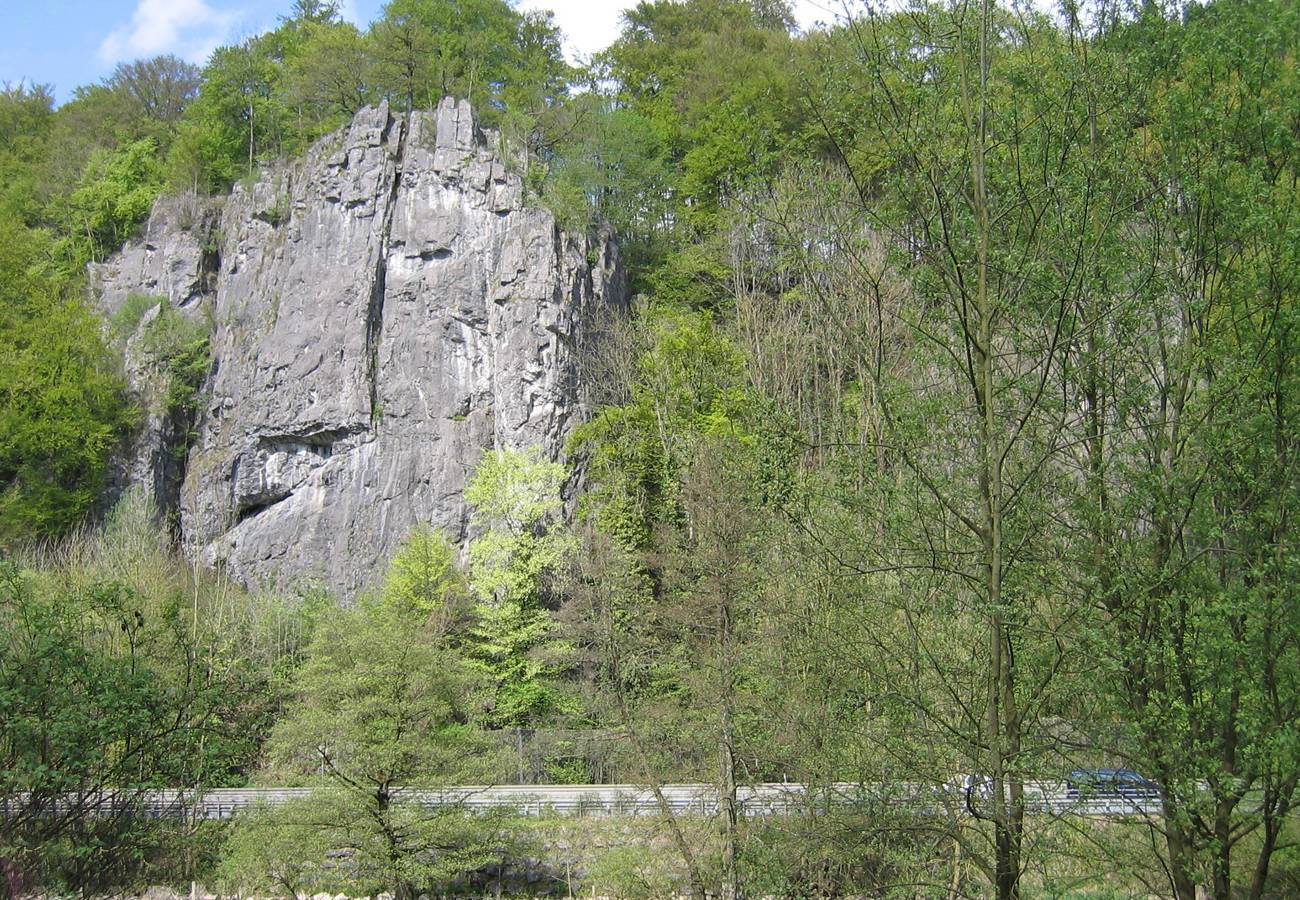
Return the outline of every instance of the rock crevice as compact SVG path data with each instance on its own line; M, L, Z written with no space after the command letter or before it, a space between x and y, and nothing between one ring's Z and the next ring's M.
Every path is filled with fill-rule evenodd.
M346 128L322 140L298 162L271 170L186 220L160 200L144 239L91 273L97 302L110 315L137 292L166 296L174 308L212 323L212 367L177 490L160 501L174 508L186 552L246 583L265 585L310 579L350 596L370 585L412 525L429 522L463 541L469 524L462 489L484 449L540 445L555 459L582 412L576 385L577 354L591 335L598 307L624 304L624 281L612 241L563 234L548 211L526 205L522 181L495 155L496 137L480 130L468 105L447 100L435 111L398 116L384 106L362 110ZM124 479L139 483L156 477L150 462L170 440L162 428L140 434Z

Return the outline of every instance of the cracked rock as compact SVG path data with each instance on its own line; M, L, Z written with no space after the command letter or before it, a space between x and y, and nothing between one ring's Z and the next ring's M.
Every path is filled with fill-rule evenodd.
M185 552L251 586L312 581L351 597L375 582L397 545L415 523L430 523L463 542L469 524L462 490L484 449L540 445L555 459L583 413L578 395L576 354L589 338L599 307L625 304L625 285L616 249L607 234L595 239L561 233L549 211L525 206L522 182L496 154L497 137L480 129L468 104L444 100L437 110L403 116L383 106L361 110L348 127L319 141L300 161L263 172L257 182L194 215L180 215L173 200L160 200L142 240L92 271L92 289L101 308L111 314L132 293L161 294L187 314L212 322L212 365L183 471L170 494L158 498L177 515ZM168 428L139 434L125 478L132 482L158 482L148 460L167 457ZM127 367L138 390L150 388Z

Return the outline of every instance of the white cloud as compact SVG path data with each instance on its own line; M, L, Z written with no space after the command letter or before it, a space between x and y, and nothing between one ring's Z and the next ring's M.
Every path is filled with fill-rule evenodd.
M193 62L200 63L227 38L238 17L236 13L215 10L203 0L140 0L130 22L113 30L100 45L99 56L107 64L129 59L171 53Z
M571 61L575 62L580 58L584 59L612 43L619 33L623 5L616 2L602 2L592 3L581 0L523 0L517 7L520 11L549 10L554 13L554 21L565 35L565 49Z
M365 23L361 19L354 0L340 0L338 5L340 16L343 20L359 27L364 27Z
M571 61L588 58L592 54L609 46L619 35L623 11L634 7L635 3L612 0L522 0L517 8L524 11L539 9L553 11L556 23L565 34L565 48ZM839 0L794 0L792 4L798 25L802 28L810 27L819 20L832 22L841 6Z

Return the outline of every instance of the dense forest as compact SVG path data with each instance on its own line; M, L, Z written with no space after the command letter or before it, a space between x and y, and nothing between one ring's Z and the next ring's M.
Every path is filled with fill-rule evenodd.
M620 37L581 68L566 63L552 18L493 0L392 0L364 31L323 0L300 0L274 30L216 50L201 69L170 56L132 62L58 106L49 86L8 84L0 96L0 762L0 869L9 890L88 895L197 881L252 894L468 891L467 875L537 851L537 834L510 817L433 814L397 801L397 786L529 781L717 784L721 810L704 823L662 816L653 853L610 851L582 890L624 896L1076 896L1271 897L1300 893L1300 592L1300 6L1289 0L1066 2L1050 12L992 1L844 7L828 27L800 34L782 0L645 0L626 13ZM113 457L141 415L123 376L120 340L87 300L86 269L136 234L160 194L221 194L271 161L292 157L372 103L425 110L447 95L468 98L517 164L532 198L572 233L613 226L637 297L583 364L591 413L558 463L529 450L486 453L466 493L478 535L464 553L432 528L413 531L373 593L345 605L313 584L252 594L185 560L146 497L133 492L105 509ZM227 824L95 815L95 792L253 784L319 786L312 799ZM1035 812L1031 786L1086 769L1126 767L1158 784L1164 813L1099 821ZM809 784L807 812L760 821L737 812L740 787L775 780ZM818 788L843 782L903 788L926 801L819 804ZM160 352L202 391L204 350L159 338ZM560 495L576 471L585 487L571 517ZM49 799L85 798L52 815Z

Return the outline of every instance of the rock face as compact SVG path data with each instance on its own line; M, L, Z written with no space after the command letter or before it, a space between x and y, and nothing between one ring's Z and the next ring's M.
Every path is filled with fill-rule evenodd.
M626 289L612 241L569 237L559 231L550 212L525 206L521 181L501 163L467 105L445 100L435 113L394 114L385 106L367 109L293 165L265 173L251 188L238 187L219 208L184 213L174 201L160 202L142 240L92 273L98 302L110 316L137 293L166 296L174 308L211 322L211 366L181 480L157 465L178 429L150 416L127 467L131 481L151 483L165 505L174 505L186 552L250 585L313 579L350 596L378 577L395 547L415 523L428 522L463 541L469 523L462 490L483 449L540 445L555 459L580 415L576 358L604 307L621 307ZM134 361L128 343L128 369L145 394L147 365Z

